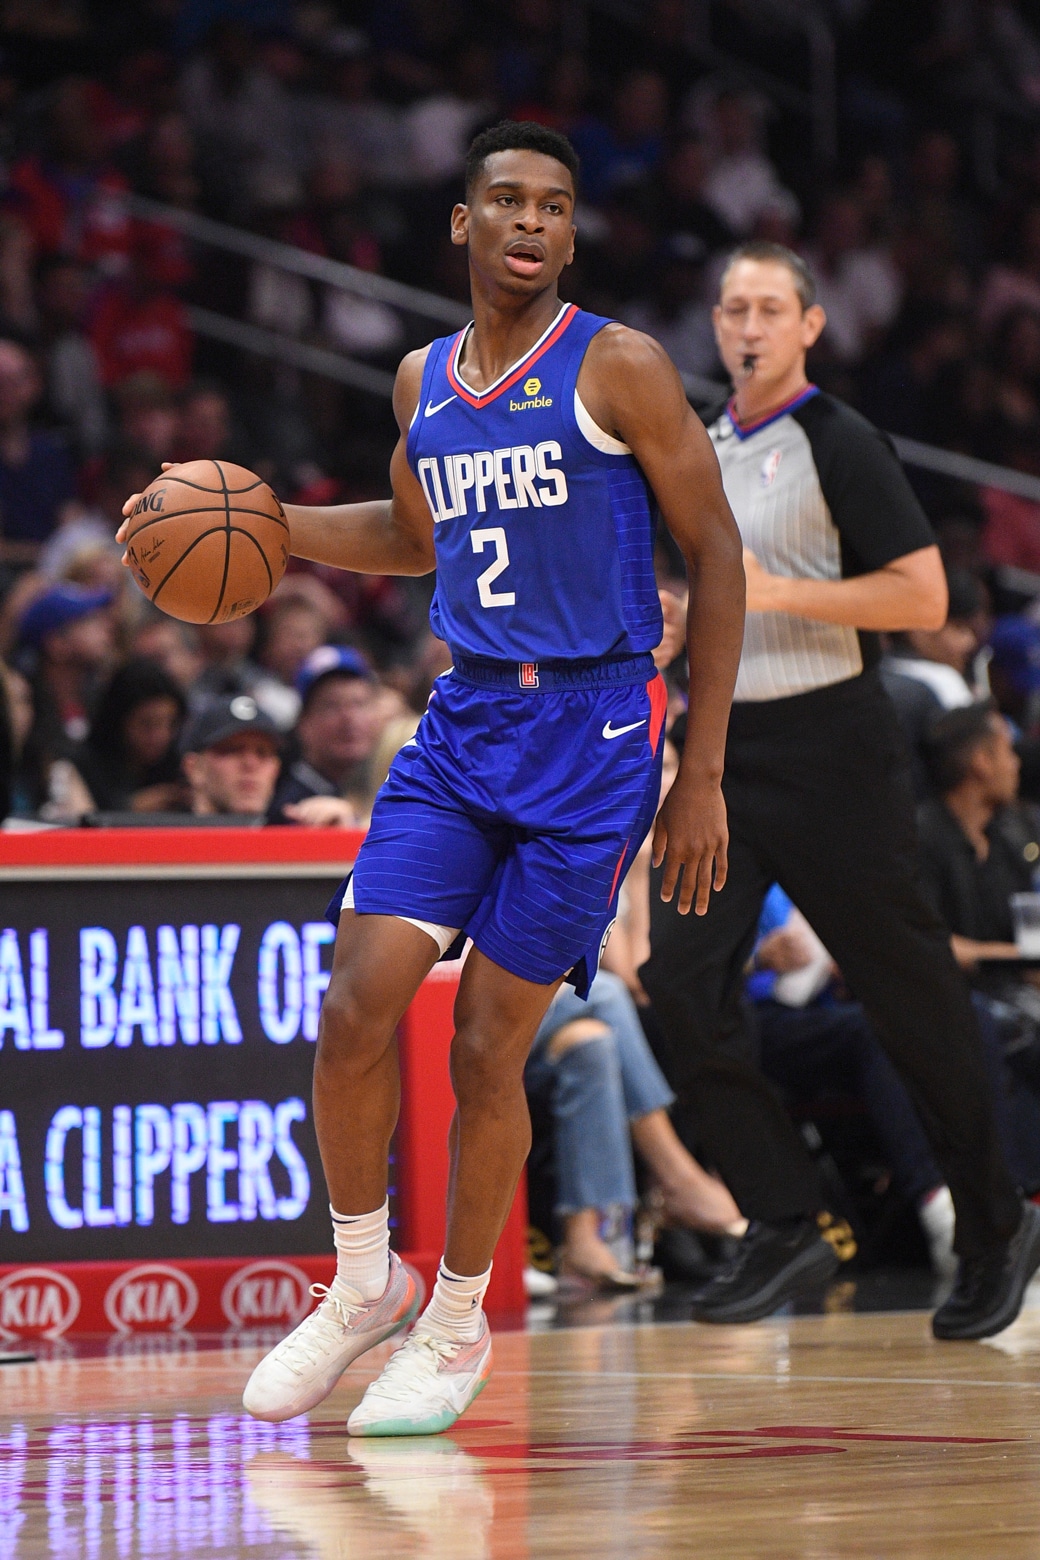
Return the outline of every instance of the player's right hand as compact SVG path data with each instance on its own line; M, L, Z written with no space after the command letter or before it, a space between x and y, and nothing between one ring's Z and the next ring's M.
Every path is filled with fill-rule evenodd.
M125 545L127 534L127 527L129 519L142 496L142 493L133 493L122 506L122 512L125 518L115 534L115 542L120 545ZM161 467L162 472L168 471L177 463L171 462L162 462ZM128 558L125 550L121 558L122 566L129 567Z

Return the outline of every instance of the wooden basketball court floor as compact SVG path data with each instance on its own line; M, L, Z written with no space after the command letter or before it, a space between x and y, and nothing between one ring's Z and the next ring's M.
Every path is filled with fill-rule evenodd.
M348 1440L344 1420L382 1354L362 1360L310 1419L265 1427L239 1410L240 1387L265 1344L254 1339L127 1338L89 1350L58 1341L34 1363L0 1369L0 1560L65 1557L69 1560L368 1560L383 1556L459 1560L519 1560L523 1557L656 1557L949 1560L1040 1560L1040 1305L1036 1304L995 1344L937 1344L923 1312L780 1317L749 1327L710 1327L681 1322L617 1324L603 1305L599 1321L555 1330L498 1332L495 1375L484 1394L449 1436L401 1441Z

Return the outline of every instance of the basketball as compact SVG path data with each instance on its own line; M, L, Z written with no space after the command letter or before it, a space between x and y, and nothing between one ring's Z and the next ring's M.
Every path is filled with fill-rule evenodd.
M282 505L270 487L253 472L229 462L206 459L179 464L164 472L142 493L130 517L125 547L133 576L148 599L175 618L195 624L226 622L249 614L267 599L284 573L289 553L289 528Z

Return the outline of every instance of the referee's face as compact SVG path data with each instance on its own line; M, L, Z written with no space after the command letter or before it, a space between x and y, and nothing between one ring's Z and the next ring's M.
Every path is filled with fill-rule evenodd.
M747 378L749 361L756 385L761 389L771 384L781 385L800 369L804 373L804 356L820 334L826 319L818 304L803 310L791 271L782 262L741 259L727 272L713 318L720 356L735 385Z

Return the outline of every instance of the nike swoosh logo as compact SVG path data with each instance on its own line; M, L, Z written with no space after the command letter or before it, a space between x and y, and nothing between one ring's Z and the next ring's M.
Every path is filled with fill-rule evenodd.
M424 416L429 417L437 413L452 401L458 397L454 394L435 406L428 402L425 408Z
M643 726L648 722L644 719L637 722L615 728L609 721L605 724L602 731L602 735L604 739L609 740L616 738L633 730Z

